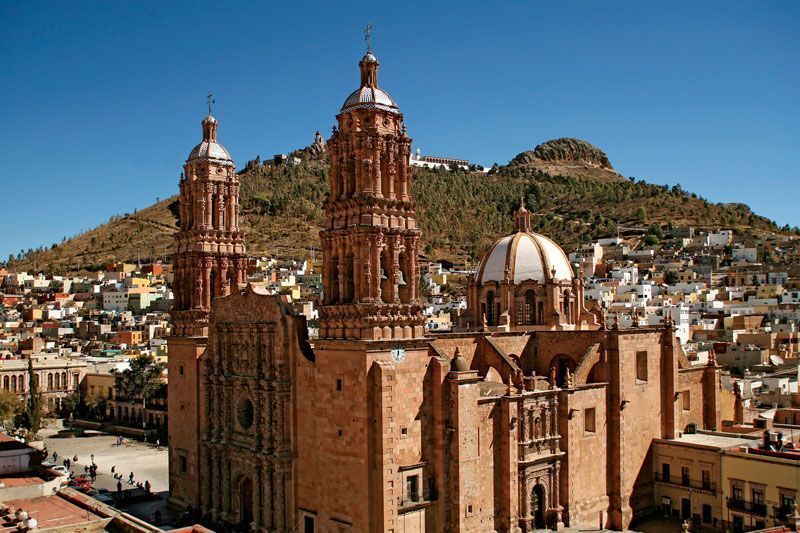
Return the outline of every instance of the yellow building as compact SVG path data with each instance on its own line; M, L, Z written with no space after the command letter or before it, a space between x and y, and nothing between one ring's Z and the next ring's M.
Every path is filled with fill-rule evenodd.
M686 433L675 439L655 439L653 447L654 503L664 517L693 521L697 525L706 528L721 529L725 515L725 507L722 489L722 460L723 450L753 443L755 438L751 438L701 431L694 433Z
M779 431L765 432L763 441L754 447L729 449L722 454L722 492L725 504L724 524L727 529L736 532L791 524L800 482L800 451L786 447L787 442Z

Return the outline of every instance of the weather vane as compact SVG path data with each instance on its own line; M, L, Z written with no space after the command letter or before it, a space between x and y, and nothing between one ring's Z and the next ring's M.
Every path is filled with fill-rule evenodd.
M367 45L367 53L371 53L371 40L372 26L371 22L368 22L368 23L364 29L364 40L366 41Z
M215 100L211 91L209 91L207 98L208 110L208 114L211 115L212 113L212 106L215 102Z

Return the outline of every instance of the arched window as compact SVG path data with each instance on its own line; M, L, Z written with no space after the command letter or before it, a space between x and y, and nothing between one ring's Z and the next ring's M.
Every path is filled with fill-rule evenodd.
M534 290L530 289L525 292L524 307L524 323L530 325L535 324L535 295Z
M495 311L495 295L493 291L489 291L486 296L486 318L488 326L497 326L496 322L497 318Z
M62 372L61 377L61 388L64 389L70 388L67 380L67 376L66 372Z
M570 316L570 305L569 301L570 297L569 291L565 290L563 294L562 304L563 308L563 313L568 323L572 323Z
M20 374L18 378L18 385L20 392L26 392L26 381L25 376L24 374Z
M16 375L12 375L14 376L11 376L11 390L16 391L17 389L17 379Z
M3 388L7 390L9 389L9 378L8 376L4 376L3 379Z
M55 373L54 378L54 387L56 390L60 388L60 377L58 373Z
M38 387L40 386L40 379L39 374L34 374L34 382L37 388Z
M53 375L52 373L48 373L47 382L47 390L52 390L53 388Z

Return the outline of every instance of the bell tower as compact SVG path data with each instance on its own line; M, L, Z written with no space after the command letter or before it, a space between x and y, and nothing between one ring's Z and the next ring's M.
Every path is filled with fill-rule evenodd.
M326 223L322 232L324 301L320 308L320 338L345 339L408 339L423 337L423 317L418 295L419 275L418 261L420 234L415 221L415 209L410 190L411 172L409 162L411 139L407 136L402 114L391 97L378 86L378 60L369 50L359 63L360 87L348 97L337 118L328 147L330 159L329 175L331 194L325 206Z
M202 121L202 141L193 149L185 163L180 182L179 207L179 231L176 236L173 258L173 285L174 303L171 313L172 335L168 340L168 412L170 505L179 509L198 508L200 491L198 440L203 430L200 414L204 412L201 377L201 364L207 345L209 314L213 298L226 295L239 284L246 282L247 258L245 254L244 237L239 228L239 180L229 153L218 141L218 122L210 113L211 95L209 95L209 113Z
M194 148L185 164L180 183L180 230L176 238L176 250L174 256L174 287L175 302L173 313L174 334L182 336L208 336L208 311L214 297L227 295L233 286L245 282L247 264L243 234L239 228L239 182L234 165L226 149L218 143L218 121L209 113L202 122L203 141Z

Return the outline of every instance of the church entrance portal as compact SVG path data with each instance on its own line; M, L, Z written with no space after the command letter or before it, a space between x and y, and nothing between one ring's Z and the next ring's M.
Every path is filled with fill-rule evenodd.
M533 489L532 508L534 512L534 524L537 529L541 529L545 527L545 491L543 485L539 484L536 484Z
M253 484L250 478L245 477L241 482L239 491L240 507L240 531L249 531L254 517L253 510Z

